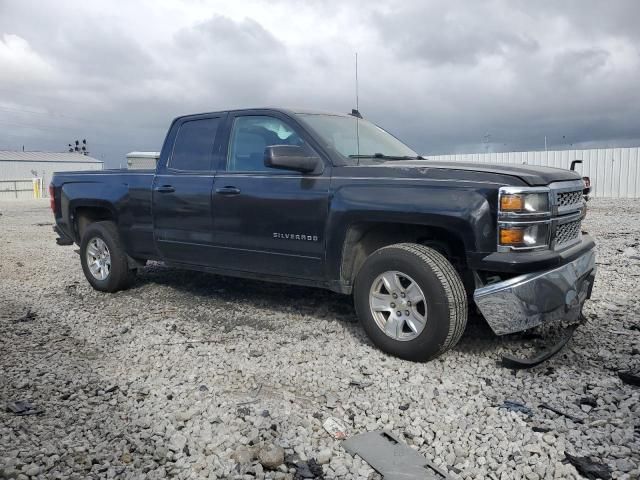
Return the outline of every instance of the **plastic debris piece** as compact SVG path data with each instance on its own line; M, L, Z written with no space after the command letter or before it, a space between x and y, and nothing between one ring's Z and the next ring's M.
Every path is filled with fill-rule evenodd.
M359 380L352 379L349 384L349 386L352 386L357 387L363 389L367 387L372 385L372 382L363 381Z
M296 471L294 478L295 480L302 479L324 479L324 473L321 465L320 465L313 459L311 459L307 462L299 462L294 464Z
M509 400L505 400L498 408L504 409L515 412L522 413L528 416L532 416L533 412L531 408L522 403L514 401Z
M543 403L539 405L540 408L548 410L571 420L575 423L583 423L583 419L574 416L556 408L549 405L545 403Z
M334 417L330 417L325 420L323 424L323 428L335 439L343 440L347 438L346 428L339 420Z
M34 320L37 318L37 314L29 309L28 309L26 313L22 316L14 320L13 323L18 323L29 322Z
M588 405L589 407L596 408L598 406L596 398L592 396L585 396L587 397L583 397L578 401L579 405Z
M539 426L533 426L532 429L535 432L542 433L546 433L551 431L552 429L547 427Z
M418 452L399 440L388 431L372 431L353 436L343 442L343 448L352 455L358 455L364 460L375 470L383 476L384 480L445 480L450 478L442 471L432 464Z
M618 374L619 378L626 384L637 386L640 386L640 374L626 371L619 371Z
M514 369L526 369L531 368L540 364L552 357L556 354L568 343L579 324L574 324L565 329L559 341L539 353L533 357L529 358L520 358L507 354L503 355L501 360L502 366Z
M581 475L588 479L594 480L598 479L607 480L611 479L611 468L607 465L593 461L590 457L580 457L574 456L566 452L564 452L566 459L565 463L571 463Z
M19 416L36 415L44 412L40 410L37 410L33 404L26 400L21 400L7 403L7 411Z

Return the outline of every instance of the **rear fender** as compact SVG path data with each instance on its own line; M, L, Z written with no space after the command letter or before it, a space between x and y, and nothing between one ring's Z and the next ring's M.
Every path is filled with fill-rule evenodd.
M109 184L97 182L81 182L77 183L69 183L62 186L61 192L62 228L77 241L79 241L76 222L78 209L95 209L108 212L108 218L113 221L118 225L120 224L119 212L126 202L128 191L127 186L120 184Z

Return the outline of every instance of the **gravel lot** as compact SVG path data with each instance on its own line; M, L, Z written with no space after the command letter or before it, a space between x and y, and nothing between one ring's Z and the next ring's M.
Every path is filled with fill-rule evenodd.
M522 351L536 341L527 336L496 337L479 319L471 324L456 349L429 364L416 364L389 357L374 348L356 322L350 298L319 290L261 283L181 271L154 264L143 269L133 289L112 295L93 291L83 277L75 247L57 247L51 227L52 218L46 202L0 203L0 478L301 478L321 468L325 478L380 478L365 462L351 456L321 426L330 415L345 423L349 434L384 428L390 430L456 478L491 479L582 478L571 464L563 463L565 451L609 464L613 478L640 479L640 389L623 383L616 372L640 367L640 201L592 199L585 227L598 239L598 274L593 297L584 310L588 319L561 354L528 371L512 371L497 365L502 353ZM29 399L41 414L18 417L4 409L8 401ZM504 400L520 402L531 408L531 415L502 408ZM570 419L539 407L544 402L574 417Z

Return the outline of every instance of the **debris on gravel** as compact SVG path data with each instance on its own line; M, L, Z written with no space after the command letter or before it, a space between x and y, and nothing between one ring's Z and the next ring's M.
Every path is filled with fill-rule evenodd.
M624 383L629 385L640 386L640 372L635 372L635 373L627 371L621 371L617 373L619 377Z
M333 417L329 417L324 421L323 426L326 432L330 434L334 438L340 440L344 440L347 436L346 432L346 428L339 419Z
M533 412L531 408L519 402L509 400L505 400L499 408L508 410L513 412L522 413L527 416L532 416Z
M555 407L549 405L545 403L542 403L538 406L542 409L545 409L570 420L575 423L579 424L584 422L584 420L568 413Z
M23 315L19 317L14 320L14 323L18 323L29 322L34 320L37 318L37 314L29 309L28 309L26 313Z
M7 404L7 411L14 414L19 416L39 414L43 412L39 410L27 400L21 400L17 401L12 401Z
M34 224L52 222L47 201L3 203L0 229L0 478L237 479L257 478L287 480L316 477L363 480L380 478L365 461L346 452L341 441L325 431L324 422L332 417L346 437L376 430L388 431L454 479L582 479L582 475L563 453L589 458L610 468L611 479L640 479L640 388L622 381L617 372L637 373L640 363L640 279L640 262L631 251L640 245L640 200L592 199L584 226L598 242L598 271L592 297L584 309L586 320L559 354L528 370L507 370L498 362L507 353L526 358L545 332L540 329L525 335L495 336L481 319L473 317L458 347L430 363L418 364L387 356L374 347L356 322L351 298L318 289L264 283L178 270L153 262L142 268L132 289L112 294L95 292L84 279L75 247L56 246L54 232ZM42 414L20 416L5 410L6 404L25 399ZM531 416L499 407L507 399L531 408ZM271 446L281 447L273 461L259 454ZM539 406L543 403L583 421L579 423ZM31 319L14 322L32 311Z
M611 479L611 470L609 466L595 461L588 457L577 457L565 452L565 454L567 461L576 467L579 473L588 479L596 480L600 479L605 480Z

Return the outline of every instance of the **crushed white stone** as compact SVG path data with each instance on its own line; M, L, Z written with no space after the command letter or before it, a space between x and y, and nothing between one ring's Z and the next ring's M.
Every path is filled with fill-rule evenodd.
M387 428L455 478L506 478L513 479L580 478L574 467L563 463L564 451L583 456L588 455L610 465L615 479L640 478L640 389L622 383L615 372L640 367L640 206L639 200L591 200L585 226L598 241L598 275L592 298L584 310L588 321L559 355L532 370L513 372L497 365L502 353L518 351L532 341L516 336L497 338L481 320L472 321L458 346L440 359L421 365L389 357L374 347L356 322L350 298L320 290L219 277L152 264L142 270L133 289L115 294L96 293L84 279L75 247L57 247L51 226L35 224L53 222L46 202L0 203L0 478L158 478L294 478L296 463L317 461L327 478L379 478L361 459L350 457L322 426L327 417L336 417L352 433ZM18 417L4 410L6 402L27 399L42 414ZM506 400L522 402L533 410L531 417L499 407ZM538 407L543 402L583 420L581 424ZM595 398L597 406L582 408L584 397ZM37 315L32 320L14 322L30 310ZM364 388L349 384L366 376Z

